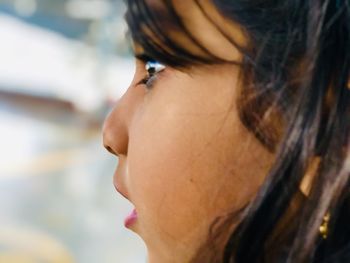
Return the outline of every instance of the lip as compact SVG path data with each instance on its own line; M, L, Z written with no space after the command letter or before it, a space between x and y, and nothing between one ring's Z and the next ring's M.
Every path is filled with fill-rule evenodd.
M130 228L133 224L134 225L137 220L138 216L136 209L133 209L131 213L126 217L124 221L124 225L126 228Z
M131 199L130 199L128 191L124 181L127 176L128 172L126 161L123 157L119 157L119 162L116 170L113 177L113 184L117 192L121 195L126 199L132 203ZM130 228L137 220L138 216L136 209L134 208L130 213L124 220L124 225L126 228Z
M114 183L115 190L126 199L130 201L130 200L127 193L126 192L126 191L121 190L119 186L117 185L119 184Z
M126 167L125 162L120 156L119 158L119 162L116 170L113 177L113 184L117 192L123 196L125 198L130 201L129 195L126 187L124 182L127 175L127 171Z

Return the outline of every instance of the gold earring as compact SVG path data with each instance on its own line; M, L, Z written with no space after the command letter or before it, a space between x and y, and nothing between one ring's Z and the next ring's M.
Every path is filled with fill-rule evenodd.
M323 239L327 239L328 235L328 226L330 219L330 214L328 211L323 218L322 224L320 225L319 230L320 233Z

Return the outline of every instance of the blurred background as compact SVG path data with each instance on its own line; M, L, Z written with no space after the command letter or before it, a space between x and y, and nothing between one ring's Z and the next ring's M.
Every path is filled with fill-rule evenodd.
M118 161L102 149L101 127L105 116L113 104L125 90L132 77L133 67L128 44L125 38L126 27L123 18L125 7L122 0L0 0L0 263L109 263L116 262L145 263L145 248L137 236L124 228L123 219L131 210L131 205L115 192L111 178Z

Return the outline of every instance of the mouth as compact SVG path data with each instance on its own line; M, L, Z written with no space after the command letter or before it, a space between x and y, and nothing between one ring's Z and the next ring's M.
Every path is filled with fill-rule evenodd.
M131 213L125 218L124 222L124 226L127 228L129 228L136 223L138 216L136 209L133 209Z
M128 214L124 220L124 225L126 228L130 228L137 220L138 216L136 209L135 208L130 212L129 216ZM126 199L130 201L127 194L119 189L115 184L115 187L116 191Z
M121 195L126 199L132 203L131 199L128 192L123 179L127 176L127 168L125 164L121 159L114 175L113 182L113 184L117 192ZM138 216L137 212L135 208L133 208L133 210L128 214L124 220L124 226L127 228L131 228L133 224L134 225L137 220Z
M130 212L129 216L128 214L124 220L124 225L126 228L130 228L136 221L138 216L137 213L136 209L135 208ZM117 184L114 184L114 186L117 192L121 195L126 199L130 201L130 200L127 193L123 191L119 188Z

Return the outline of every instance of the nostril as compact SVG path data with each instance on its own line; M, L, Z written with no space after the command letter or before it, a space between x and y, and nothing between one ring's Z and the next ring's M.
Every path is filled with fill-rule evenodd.
M105 146L105 149L112 154L118 156L118 152L117 154L110 146Z
M120 103L116 105L106 118L103 125L102 132L102 143L105 149L112 154L118 157L125 154L127 149L128 141L128 133L127 124L128 116L125 112L125 108L128 109L127 105L123 107Z

